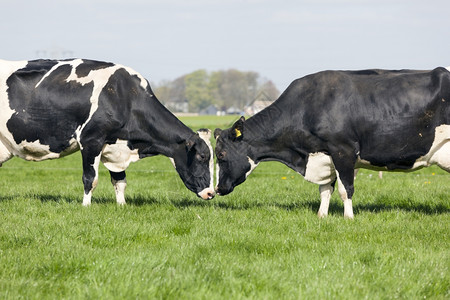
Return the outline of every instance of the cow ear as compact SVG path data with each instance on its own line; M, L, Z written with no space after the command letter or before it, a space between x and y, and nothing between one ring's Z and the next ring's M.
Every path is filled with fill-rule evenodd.
M240 140L243 138L244 134L244 127L245 117L241 115L240 119L235 122L230 131L230 136L233 141Z
M190 140L189 138L186 142L186 148L189 153L193 148L195 144L195 141L190 138Z
M214 138L217 139L217 138L222 132L223 131L219 128L216 128L214 132Z
M197 132L200 137L205 140L210 140L211 136L211 130L204 128L202 128L197 131Z

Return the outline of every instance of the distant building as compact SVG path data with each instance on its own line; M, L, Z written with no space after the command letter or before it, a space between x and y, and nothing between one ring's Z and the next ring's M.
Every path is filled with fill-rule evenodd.
M240 109L233 106L232 106L226 110L226 114L231 115L239 115L243 114L243 111Z
M217 115L219 110L218 109L215 105L211 105L207 107L207 108L200 110L199 114L202 115Z
M244 109L245 114L250 116L255 114L259 112L274 102L264 91L261 91L250 104L247 105Z

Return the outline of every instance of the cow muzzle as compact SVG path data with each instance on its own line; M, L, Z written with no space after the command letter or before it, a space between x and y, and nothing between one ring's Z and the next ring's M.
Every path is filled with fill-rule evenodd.
M200 192L199 191L198 196L205 200L210 200L214 198L215 194L215 192L213 188L209 187L207 188L206 188Z
M220 196L224 196L232 192L234 188L233 187L227 188L226 188L222 186L216 186L215 190L216 194Z

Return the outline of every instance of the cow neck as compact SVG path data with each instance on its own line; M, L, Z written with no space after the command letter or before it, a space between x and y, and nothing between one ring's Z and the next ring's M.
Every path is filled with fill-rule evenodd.
M143 112L142 109L138 109L143 116L140 119L138 126L140 132L139 137L145 136L143 140L139 139L137 147L141 149L139 152L141 157L151 156L161 154L170 157L174 157L175 153L185 148L185 142L195 134L190 128L185 125L153 96L147 103L149 103Z
M296 170L303 157L298 151L294 150L295 146L292 142L292 137L294 133L288 124L292 122L292 118L288 111L283 111L277 104L280 102L278 101L247 120L244 124L244 142L247 142L249 146L248 156L256 163L263 161L278 161Z

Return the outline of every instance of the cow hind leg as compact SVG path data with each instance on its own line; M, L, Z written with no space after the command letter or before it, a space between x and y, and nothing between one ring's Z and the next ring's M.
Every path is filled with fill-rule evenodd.
M100 160L101 154L99 150L97 155L92 155L90 151L82 150L83 170L83 174L82 178L84 186L83 206L89 206L91 203L92 193L97 185L98 181L98 171Z
M114 172L110 171L111 181L113 185L115 191L117 204L122 205L126 204L125 199L125 191L127 182L126 181L126 176L125 171L119 172Z
M1 167L3 162L5 162L10 159L11 159L13 155L11 153L1 141L0 143L0 167Z
M448 172L450 172L450 141L448 141L448 142L441 146L438 151L436 151L432 158L432 163L436 163L439 167Z
M354 166L357 158L350 155L342 155L343 151L338 153L337 157L333 157L333 161L335 165L336 170L338 187L338 191L343 202L344 208L344 218L354 219L352 203L352 198L354 191Z
M343 202L344 208L344 218L353 219L354 217L352 203L352 197L354 192L353 179L350 181L353 181L349 184L350 180L346 179L342 179L342 177L338 175L338 191ZM353 178L353 173L352 176Z
M331 196L334 191L335 181L331 182L333 183L324 184L319 186L319 190L320 194L321 202L318 212L318 216L319 218L323 218L327 216L328 214L329 207Z

